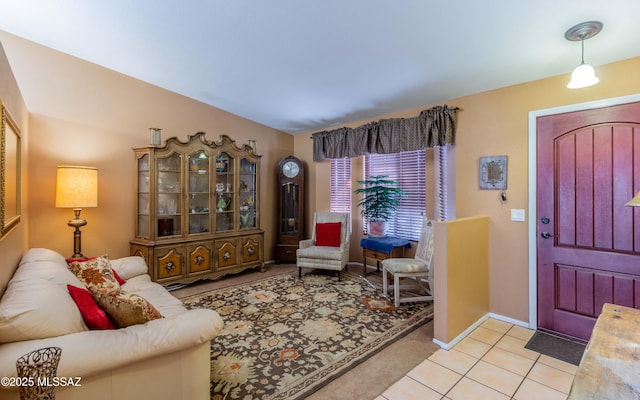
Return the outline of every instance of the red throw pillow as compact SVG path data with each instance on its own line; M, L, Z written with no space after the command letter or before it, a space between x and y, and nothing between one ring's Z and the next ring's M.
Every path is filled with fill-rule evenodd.
M340 247L341 222L328 222L326 223L316 223L315 241L315 245L319 246Z
M68 291L80 311L86 325L93 330L102 330L115 329L115 327L107 315L98 305L89 291L85 289L79 288L69 284L67 284Z

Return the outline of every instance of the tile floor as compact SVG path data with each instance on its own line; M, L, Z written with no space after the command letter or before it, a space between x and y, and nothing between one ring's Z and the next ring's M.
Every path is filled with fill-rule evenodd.
M563 400L567 398L577 367L573 365L524 348L534 331L494 319L488 319L449 351L439 349L427 359L390 387L375 400L433 400L437 399L454 400L480 399L484 400L503 399L530 400Z

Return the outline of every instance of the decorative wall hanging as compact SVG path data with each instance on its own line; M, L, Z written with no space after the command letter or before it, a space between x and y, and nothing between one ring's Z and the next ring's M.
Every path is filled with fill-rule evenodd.
M1 119L0 128L0 238L7 234L20 220L21 214L20 201L21 183L21 138L20 131L4 106L0 101Z
M489 156L479 158L479 185L480 189L499 190L505 190L507 187L507 156Z

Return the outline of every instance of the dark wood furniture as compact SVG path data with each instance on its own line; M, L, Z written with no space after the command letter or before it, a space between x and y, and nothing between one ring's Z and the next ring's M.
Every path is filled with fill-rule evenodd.
M281 160L278 165L276 184L277 184L278 202L278 226L277 239L275 247L275 263L288 262L296 263L296 252L299 246L299 242L304 238L304 176L305 168L303 162L297 158L292 156L288 156Z
M223 134L219 143L207 140L202 131L183 142L174 137L167 140L163 146L155 147L134 148L137 174L136 198L135 238L130 242L130 254L143 257L147 263L152 280L162 284L187 283L202 279L213 279L250 268L264 269L264 233L259 226L259 190L260 158L249 145L238 147L232 139Z
M410 244L408 240L387 236L383 237L370 237L362 238L360 244L363 250L363 273L367 275L367 259L371 259L376 260L376 271L380 271L380 261L390 258L400 258L404 257L404 249L410 247Z

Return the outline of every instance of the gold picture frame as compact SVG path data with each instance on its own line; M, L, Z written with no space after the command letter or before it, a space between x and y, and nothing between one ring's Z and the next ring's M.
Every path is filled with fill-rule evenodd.
M7 235L9 231L19 223L21 215L21 133L19 129L6 108L0 100L1 118L0 141L0 239Z

